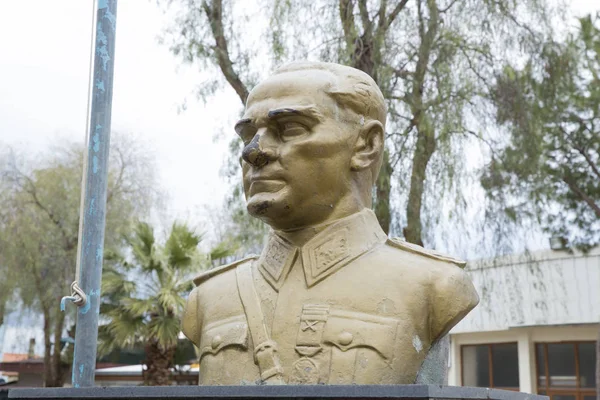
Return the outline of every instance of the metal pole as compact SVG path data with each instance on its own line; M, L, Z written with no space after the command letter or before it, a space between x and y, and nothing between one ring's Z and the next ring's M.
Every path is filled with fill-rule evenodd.
M84 168L84 184L82 188L83 206L79 212L82 225L78 258L81 264L79 274L79 286L85 295L85 299L78 309L72 377L73 387L89 387L94 385L97 347L99 306L103 256L110 134L114 63L116 16L117 0L97 0L94 68L92 87L92 101L87 140L87 155Z

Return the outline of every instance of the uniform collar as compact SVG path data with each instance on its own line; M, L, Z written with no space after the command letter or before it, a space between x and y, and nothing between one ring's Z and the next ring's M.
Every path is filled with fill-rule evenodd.
M298 256L302 265L307 286L311 287L334 273L377 245L386 241L387 237L381 228L374 213L369 209L364 209L360 212L339 220L322 230L300 247L294 245L285 239L285 233L275 231L271 232L267 243L258 261L258 268L269 284L278 292Z

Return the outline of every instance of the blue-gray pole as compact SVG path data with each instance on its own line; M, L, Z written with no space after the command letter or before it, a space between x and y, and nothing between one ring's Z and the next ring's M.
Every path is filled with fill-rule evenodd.
M82 191L83 200L80 212L81 223L78 260L79 264L79 286L85 294L83 305L78 308L73 366L72 381L74 387L89 387L94 385L97 348L99 306L103 256L110 135L115 43L116 14L117 0L97 0L94 65L92 82L91 109L89 117L86 158Z

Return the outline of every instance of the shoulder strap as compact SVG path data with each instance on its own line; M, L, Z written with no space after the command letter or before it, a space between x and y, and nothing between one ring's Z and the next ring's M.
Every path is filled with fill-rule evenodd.
M237 266L236 273L238 291L244 310L253 342L255 346L254 353L254 359L261 373L261 379L264 383L274 385L281 384L285 384L283 377L283 370L281 366L277 352L277 344L270 337L267 330L259 298L255 288L252 272L252 263L245 263Z
M259 258L255 255L252 255L245 258L226 265L221 266L204 271L199 275L195 279L194 277L193 281L197 287L198 286L205 281L214 276L218 275L231 269L237 266L242 263Z
M465 268L467 262L446 255L430 249L426 249L421 246L414 244L408 242L400 238L388 238L387 243L393 247L416 254L418 254L429 258L447 262L454 264L461 268Z

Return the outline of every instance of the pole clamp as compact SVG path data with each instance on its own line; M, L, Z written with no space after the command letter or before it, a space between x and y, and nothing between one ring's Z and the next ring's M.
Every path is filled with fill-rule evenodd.
M70 301L74 304L79 307L83 307L87 302L87 297L85 293L78 285L77 281L74 281L71 285L71 290L72 294L69 296L65 296L61 299L60 306L61 311L65 310L66 301Z

